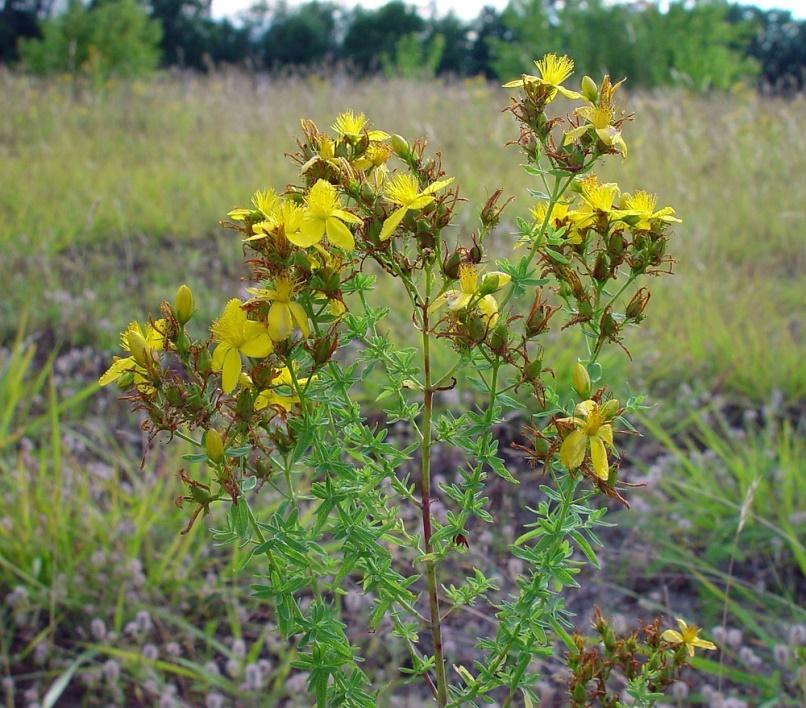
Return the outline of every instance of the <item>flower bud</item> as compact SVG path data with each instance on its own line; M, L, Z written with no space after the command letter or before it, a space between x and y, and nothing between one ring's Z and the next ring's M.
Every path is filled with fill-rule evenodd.
M312 354L313 359L317 366L321 366L330 360L338 345L338 336L334 334L326 335L316 340L313 345Z
M248 422L251 418L254 410L254 400L252 392L248 389L244 389L239 393L235 408L236 414L240 420Z
M474 237L474 245L470 249L468 253L469 258L472 264L476 264L480 263L483 257L483 252L481 247L476 242Z
M184 400L181 389L176 386L169 386L164 389L164 394L167 401L171 406L177 407L181 406Z
M196 368L201 375L205 375L211 372L212 368L212 359L209 351L205 346L198 351L196 362Z
M578 362L575 367L572 374L572 384L574 389L581 398L585 399L589 398L591 391L591 379L586 367L583 364Z
M607 310L602 316L600 323L600 332L602 336L607 338L612 339L618 334L619 326L612 314Z
M479 293L483 296L493 293L505 286L511 281L511 276L505 273L494 271L483 275L479 287Z
M566 267L562 267L561 273L558 273L558 277L566 283L567 283L574 297L579 300L587 298L587 294L579 276L573 269Z
M364 182L361 187L361 197L366 201L371 201L374 197L374 191L372 187L369 182Z
M643 313L652 294L645 288L640 288L633 296L627 306L625 313L627 319L639 322L643 319Z
M533 442L532 447L532 452L535 457L542 458L544 459L549 450L549 445L548 441L544 438L540 437L536 437Z
M491 350L496 353L503 356L506 353L508 344L508 333L506 324L502 323L498 323L493 329L489 337L489 345Z
M498 225L502 211L506 207L510 200L501 206L498 205L498 201L503 193L503 189L497 189L486 201L481 211L480 218L481 222L486 228L491 229Z
M194 301L191 289L186 284L182 284L177 290L175 298L175 311L177 319L183 326L192 316L194 309Z
M596 258L592 272L592 276L597 282L602 283L609 279L610 274L607 257L604 253L600 252Z
M454 280L459 277L459 270L463 260L463 254L458 250L444 257L442 264L442 273L449 279Z
M543 333L548 329L548 322L554 311L550 306L542 302L542 295L540 290L538 289L528 314L525 321L525 333L528 339Z
M607 250L612 261L619 262L623 254L625 246L625 239L621 232L616 231L609 238Z
M409 145L405 138L397 134L391 136L390 144L395 154L404 159L407 159L411 154L411 150Z
M610 399L603 404L600 409L600 412L603 418L607 420L610 420L615 417L619 410L619 401L616 399Z
M536 358L530 361L524 366L523 372L525 380L533 381L540 378L543 368L543 363L542 356L537 356Z
M220 434L213 428L209 428L204 435L204 444L207 455L210 460L215 463L220 463L224 457L224 448L223 441Z
M119 388L122 390L128 389L133 383L134 379L134 373L128 370L119 376L116 382Z
M478 342L482 340L487 332L488 326L488 319L476 316L472 316L467 323L468 332L472 340Z
M594 80L586 74L581 81L581 92L586 99L592 103L596 102L598 98L598 88Z
M140 332L134 329L128 331L127 340L130 352L138 365L145 367L149 366L150 356L150 351L144 338Z

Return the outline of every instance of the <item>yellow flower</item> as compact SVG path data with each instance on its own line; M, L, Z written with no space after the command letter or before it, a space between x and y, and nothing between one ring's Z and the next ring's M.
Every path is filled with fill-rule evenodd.
M405 216L408 211L421 209L435 201L434 193L452 184L454 178L449 178L435 182L421 191L417 179L411 174L404 173L394 175L385 183L384 192L387 199L395 204L400 205L384 222L379 237L381 241L388 240Z
M498 305L492 293L500 289L510 282L511 278L507 273L494 271L484 274L480 279L475 266L468 264L461 264L459 270L459 282L460 288L448 290L437 297L430 307L429 312L434 311L445 305L452 311L457 311L465 309L470 305L477 306L487 321L489 327L495 326L498 318Z
M270 220L275 209L280 202L280 198L273 189L268 189L264 191L257 190L252 198L253 209L238 208L233 210L228 213L228 217L236 221L242 221L249 217L257 220L262 219L266 219Z
M102 387L119 380L126 374L131 372L134 376L133 380L139 391L146 393L151 393L155 390L147 381L146 370L137 363L132 355L127 357L115 357L112 364L103 375L99 378L98 382ZM132 349L129 340L129 335L140 337L145 343L146 351L162 350L164 346L165 319L159 319L152 324L147 322L143 328L137 321L132 322L120 335L120 343L123 350L130 353Z
M718 649L714 643L699 638L700 628L695 625L689 625L682 619L678 618L676 619L680 632L669 628L662 633L661 638L671 644L684 645L689 655L693 656L696 648L700 648L710 650Z
M335 142L328 136L323 134L314 139L318 144L318 152L311 157L300 169L300 173L304 174L315 164L322 162L329 164L337 169L341 170L342 166L340 162L341 158L336 158L335 153Z
M292 236L288 236L289 241L300 247L306 248L319 243L325 234L331 244L348 251L353 250L355 245L353 236L346 223L358 224L362 223L360 218L340 208L337 191L333 185L324 180L319 179L310 190L306 198L306 206L305 217L298 232Z
M255 400L254 407L255 410L261 410L270 406L282 408L286 412L290 411L294 404L300 403L300 399L293 387L293 381L290 371L288 367L272 371L272 388L266 389L260 392ZM288 386L291 390L290 395L282 395L276 392L275 386ZM297 386L304 387L307 383L309 378L297 378Z
M275 278L274 288L247 288L247 292L253 295L255 300L268 301L272 303L267 317L268 331L269 335L273 341L278 342L283 341L288 338L296 326L306 338L310 335L307 315L303 307L293 300L297 285L291 272L287 272Z
M231 299L227 304L220 318L212 324L211 331L218 344L213 352L212 363L213 371L222 372L222 387L225 393L231 392L239 382L242 367L241 354L249 357L260 358L268 356L274 349L266 327L261 323L249 320L242 308L242 303L237 299Z
M546 225L558 232L564 230L566 231L565 235L569 243L574 244L581 242L581 236L571 222L570 206L568 202L560 201L554 203ZM548 209L548 204L544 202L538 202L531 210L531 214L538 229L542 226L546 218L546 214ZM526 238L521 240L518 245L531 242L530 238Z
M667 223L682 223L682 219L676 218L674 209L668 206L656 211L656 205L657 199L655 195L639 190L632 195L628 193L623 195L622 204L625 209L638 216L638 221L632 227L639 230L651 230L652 222L656 220Z
M388 144L382 143L370 143L363 155L352 163L356 170L366 171L383 166L392 154L392 149Z
M383 131L375 130L367 131L368 121L363 112L357 115L350 110L339 115L331 127L338 134L348 140L356 140L362 136L366 130L371 141L380 141L388 139L391 136Z
M300 238L300 232L305 216L305 210L290 200L284 200L277 205L272 213L271 218L253 225L254 235L247 238L244 242L252 242L272 235L278 238L285 238L294 243Z
M594 223L599 216L603 215L608 216L612 214L616 216L622 216L625 212L614 209L614 203L620 192L617 183L600 183L595 175L590 175L580 181L580 195L582 199L581 208L568 214L577 229L583 229Z
M627 147L618 129L611 124L613 117L613 110L608 106L587 106L576 109L576 113L585 121L582 125L569 131L565 135L563 144L567 145L573 142L592 129L600 141L609 148L614 148L619 151L623 158L627 156Z
M582 98L581 94L563 87L562 83L573 73L574 63L568 56L558 56L553 53L548 53L542 59L533 61L540 76L534 76L525 74L519 79L511 81L503 85L504 88L525 88L529 85L538 85L548 88L548 96L546 102L551 102L558 92L567 98L574 100Z
M577 428L565 437L560 450L560 459L563 465L570 470L580 467L583 462L589 447L593 469L597 477L603 480L607 480L609 476L609 464L605 445L613 448L613 433L612 426L602 414L599 404L592 400L587 400L576 405L574 417L560 419L560 422L571 423Z

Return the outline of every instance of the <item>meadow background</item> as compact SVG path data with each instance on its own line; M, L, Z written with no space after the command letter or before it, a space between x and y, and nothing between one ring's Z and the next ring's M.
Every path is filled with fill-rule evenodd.
M292 670L294 651L279 642L266 608L250 597L250 571L235 574L243 558L213 546L208 530L216 515L180 537L187 515L175 506L182 449L158 447L142 466L143 435L114 391L99 392L94 382L117 345L118 332L187 282L197 296L201 319L212 317L240 286L241 250L237 236L217 225L230 208L245 203L256 188L285 185L296 177L289 160L301 116L325 126L343 109L361 110L386 131L427 138L463 189L457 235L469 235L485 197L498 187L516 197L495 237L503 253L513 241L514 220L531 206L517 151L504 145L515 136L503 89L486 76L441 76L431 54L391 45L379 66L257 71L243 67L149 71L159 54L130 75L108 63L37 68L33 60L0 70L0 613L0 697L8 704L279 705L298 701L305 677ZM617 512L618 531L607 536L603 572L590 580L576 602L582 622L595 603L628 626L659 613L697 617L724 652L695 660L698 671L672 698L678 705L800 705L806 694L806 468L806 368L804 358L806 103L790 76L775 92L760 57L732 56L730 76L706 63L725 82L643 78L620 98L638 119L624 131L631 155L618 171L625 191L639 183L676 208L684 221L669 249L678 259L675 277L657 280L641 334L626 341L634 361L614 352L604 365L623 371L624 397L634 389L652 392L638 425L644 434L624 450L629 480L646 485L631 493L632 510ZM359 638L384 681L391 705L405 705L405 679L395 671L402 649L382 636ZM502 65L525 64L517 57L541 38L526 33L490 50ZM545 705L561 705L561 679L546 667ZM567 375L577 353L555 347L545 357L557 363L557 376ZM361 594L351 588L344 600L345 618L362 616ZM504 525L483 542L485 549L502 548L511 529ZM406 338L405 318L392 312L389 336ZM395 294L379 289L375 299L395 308ZM370 381L364 392L369 413L376 393ZM520 422L515 420L501 439L517 438ZM535 473L522 469L522 485L539 482Z

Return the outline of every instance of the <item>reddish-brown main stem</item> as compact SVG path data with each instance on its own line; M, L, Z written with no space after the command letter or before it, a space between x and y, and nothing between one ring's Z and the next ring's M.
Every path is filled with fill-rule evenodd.
M424 398L421 457L421 505L423 533L425 552L428 556L432 553L431 492L430 454L432 439L432 414L433 392L431 377L430 344L428 307L430 298L431 272L426 269L426 301L422 311L422 338L424 381ZM435 665L437 694L436 699L439 707L447 706L447 685L444 662L435 561L429 557L425 561L430 614L430 619Z

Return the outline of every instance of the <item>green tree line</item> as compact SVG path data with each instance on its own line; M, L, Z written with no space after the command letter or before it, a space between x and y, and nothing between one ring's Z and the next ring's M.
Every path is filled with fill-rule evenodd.
M212 19L209 0L70 0L62 12L54 13L54 0L3 0L0 15L0 63L19 63L34 73L86 73L96 78L142 75L160 66L206 71L224 65L238 65L256 70L283 71L343 68L360 75L379 72L422 79L439 75L507 77L529 70L530 59L551 50L575 56L580 72L629 77L632 85L651 87L682 83L698 90L729 87L742 80L755 80L765 89L786 92L801 90L806 82L806 22L794 19L789 12L732 4L722 0L673 1L664 11L651 2L607 3L603 0L512 0L501 13L488 6L471 22L452 15L426 17L400 0L393 0L377 9L346 8L321 0L298 3L257 4L237 21Z

